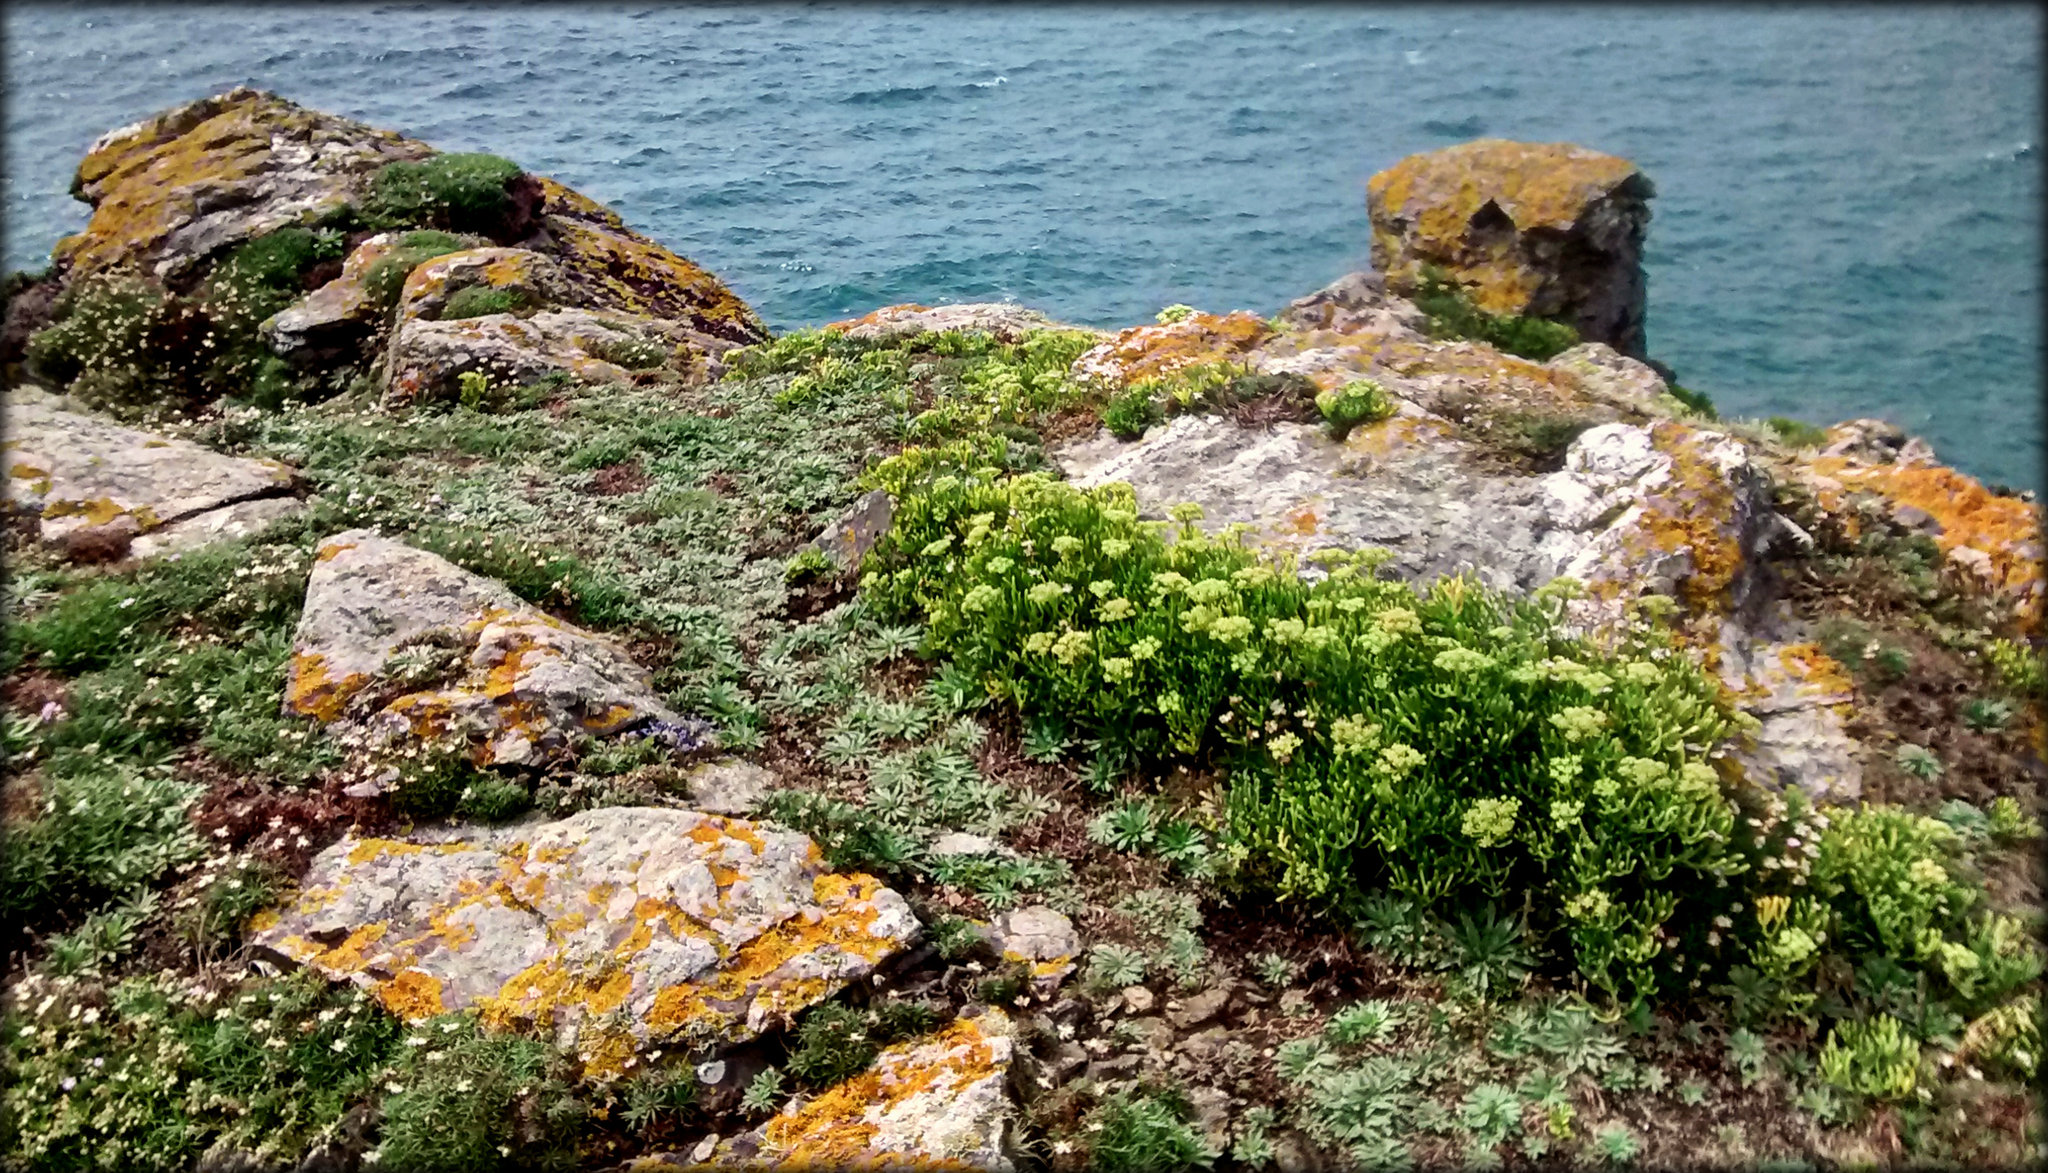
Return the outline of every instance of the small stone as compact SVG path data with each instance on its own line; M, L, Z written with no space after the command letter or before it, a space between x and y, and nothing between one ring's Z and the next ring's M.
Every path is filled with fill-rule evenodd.
M842 573L857 569L866 555L887 533L893 521L894 501L888 492L878 489L864 494L809 545L825 553Z
M955 831L941 836L931 844L928 854L935 857L997 854L1001 849L996 842L984 836Z
M1139 985L1124 988L1121 992L1122 1004L1134 1014L1146 1014L1155 1006L1155 996L1149 988Z
M1228 1003L1232 992L1227 986L1217 986L1197 993L1183 1000L1177 1009L1170 1003L1168 1007L1166 1017L1177 1029L1186 1030L1210 1021L1220 1014Z
M698 1065L696 1069L696 1076L699 1082L708 1086L715 1086L723 1081L727 1070L725 1062L721 1060L711 1060Z
M685 780L692 807L712 813L731 815L749 815L775 784L776 776L765 767L739 759L727 758L706 763L690 771Z

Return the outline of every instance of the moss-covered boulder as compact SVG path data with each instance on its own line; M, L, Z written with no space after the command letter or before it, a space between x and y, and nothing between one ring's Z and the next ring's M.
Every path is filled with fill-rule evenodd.
M1489 314L1553 320L1573 327L1581 339L1604 342L1626 355L1643 356L1645 285L1640 260L1653 186L1629 161L1566 143L1540 144L1484 139L1406 158L1368 180L1367 203L1372 225L1372 263L1398 292L1414 293L1433 268L1464 289L1479 310Z

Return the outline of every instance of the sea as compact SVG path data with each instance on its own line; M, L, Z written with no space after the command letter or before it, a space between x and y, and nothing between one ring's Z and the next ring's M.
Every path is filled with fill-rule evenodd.
M67 189L79 156L96 135L179 103L245 83L457 150L491 150L613 205L630 223L722 276L778 330L818 324L894 302L1013 299L1070 322L1107 327L1144 322L1169 303L1268 313L1369 261L1365 179L1404 156L1483 136L1576 143L1633 159L1657 186L1647 247L1649 351L1733 417L1786 416L1816 424L1879 415L1927 437L1943 458L1993 483L2042 488L2042 11L2036 6L1390 6L973 4L641 5L12 4L5 8L4 254L8 268L39 268L54 241L87 220Z

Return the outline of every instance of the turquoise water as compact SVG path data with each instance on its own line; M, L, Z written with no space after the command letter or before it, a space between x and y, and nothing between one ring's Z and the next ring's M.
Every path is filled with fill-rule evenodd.
M2041 487L2040 13L2032 8L1352 8L528 7L483 11L431 6L10 7L6 15L5 263L30 267L85 214L65 193L80 152L98 133L178 102L245 83L455 148L497 151L613 205L635 225L720 274L779 328L817 323L896 301L1015 298L1073 322L1128 325L1173 302L1268 312L1367 261L1363 180L1404 155L1482 135L1577 142L1635 159L1658 184L1648 251L1650 350L1732 415L1786 414L1819 423L1874 413L1926 435L1945 457L1990 480Z

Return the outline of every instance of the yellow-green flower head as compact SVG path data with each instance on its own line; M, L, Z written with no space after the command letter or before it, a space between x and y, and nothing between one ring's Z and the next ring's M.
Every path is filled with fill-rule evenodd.
M1245 648L1232 655L1230 662L1233 669L1242 675L1250 675L1258 669L1261 657L1260 650L1255 646Z
M1624 756L1620 760L1616 768L1623 778L1639 786L1648 786L1669 776L1669 768L1665 763L1652 759Z
M1981 966L1981 958L1967 946L1953 942L1943 942L1938 948L1939 961L1945 974L1953 981L1964 980Z
M961 599L960 609L967 612L982 612L999 600L1002 593L993 586L983 583L970 588Z
M1169 570L1155 573L1152 577L1153 589L1161 595L1176 593L1187 589L1190 584L1188 579L1178 572Z
M1063 665L1069 666L1089 654L1091 643L1090 633L1082 630L1069 630L1060 636L1051 649L1053 654Z
M1532 592L1534 598L1545 600L1553 599L1568 600L1582 597L1585 592L1584 585L1578 580L1569 576L1558 576Z
M1596 735L1604 728L1607 722L1607 715L1600 710L1589 706L1568 706L1550 717L1550 722L1562 732L1568 741L1577 742Z
M1232 576L1232 582L1240 588L1251 589L1267 585L1276 580L1276 574L1271 568L1263 565L1254 565L1239 569Z
M1378 612L1374 617L1374 625L1378 630L1395 635L1421 633L1422 623L1416 612L1407 608L1391 607Z
M1302 620L1289 618L1268 619L1265 630L1267 638L1278 644L1287 645L1300 641L1307 627Z
M1795 926L1788 926L1780 931L1772 942L1771 951L1777 959L1788 965L1794 965L1817 953L1818 946L1811 936L1802 929Z
M1679 791L1694 796L1704 796L1718 791L1720 782L1719 776L1712 766L1698 762L1690 762L1681 766L1678 775Z
M1178 714L1182 708L1182 698L1177 690L1170 690L1158 696L1157 705L1158 711L1163 715Z
M1460 674L1476 672L1492 666L1494 662L1491 657L1466 647L1453 647L1437 653L1432 662L1439 670Z
M1576 683L1594 695L1599 695L1610 691L1613 681L1611 677L1604 673L1594 670L1589 670L1580 674Z
M1030 587L1026 593L1028 598L1033 604L1042 606L1071 591L1071 585L1055 582L1041 582Z
M1347 615L1355 614L1367 605L1367 600L1357 596L1349 596L1336 601L1335 606Z
M1057 637L1054 633L1048 631L1032 632L1026 639L1024 645L1025 651L1030 654L1037 655L1045 654L1051 650Z
M948 534L939 537L926 545L921 552L924 557L937 557L943 555L950 549L953 540L952 535Z
M1378 724L1369 722L1361 716L1340 716L1333 721L1330 732L1331 741L1336 753L1341 757L1358 755L1371 748L1376 740L1381 728Z
M1596 796L1602 799L1612 799L1619 794L1619 782L1615 779L1604 775L1592 781L1591 790Z
M1133 660L1123 657L1108 657L1101 662L1105 679L1111 683L1123 683L1131 677L1134 667Z
M1250 635L1253 629L1253 623L1249 618L1242 616L1222 616L1211 622L1208 627L1208 633L1212 638L1225 643L1236 643Z
M1200 505L1192 502L1183 502L1173 506L1167 511L1170 518L1176 522L1189 523L1202 519L1206 513Z
M1186 588L1186 594L1190 601L1197 604L1213 605L1233 596L1234 592L1231 583L1222 579L1203 579L1193 583Z
M1621 670L1622 677L1629 682L1644 687L1654 687L1662 682L1663 673L1653 662L1641 660L1628 662Z
M1052 539L1051 546L1056 554L1063 557L1070 555L1084 547L1081 539L1069 534L1061 534Z
M929 490L934 494L945 494L955 491L961 486L958 478L950 474L946 474L934 479Z
M986 569L991 574L1000 575L1008 573L1015 565L1012 559L1002 556L998 556L987 560Z
M1135 613L1135 607L1129 600L1119 597L1113 597L1104 601L1098 611L1099 617L1106 622L1115 622L1129 617Z
M1302 645L1319 651L1326 648L1337 638L1337 633L1332 627L1319 625L1305 628L1299 637Z
M1379 756L1379 765L1386 772L1396 776L1402 776L1423 764L1426 759L1423 754L1404 743L1395 743L1382 749Z
M1150 637L1144 637L1133 642L1129 649L1129 653L1132 659L1139 661L1151 660L1157 654L1161 647L1161 643L1158 639Z
M1908 876L1915 883L1923 887L1934 888L1945 885L1948 881L1948 873L1938 861L1924 856L1913 861L1908 870Z
M1087 585L1091 594L1099 600L1108 598L1116 590L1116 584L1110 580L1094 580Z
M1302 744L1302 739L1290 732L1282 732L1273 736L1267 743L1268 750L1276 762L1285 764Z
M1101 547L1104 557L1111 559L1119 559L1125 556L1131 549L1131 542L1121 539L1110 538L1102 540Z
M1604 891L1596 888L1569 899L1564 906L1566 914L1576 919L1587 920L1597 920L1605 916L1611 908L1610 899Z
M1475 801L1466 811L1461 822L1461 830L1483 848L1496 846L1510 834L1519 813L1520 801L1513 798L1500 799L1486 798Z
M1577 823L1583 811L1583 802L1575 800L1556 800L1551 804L1550 811L1553 824L1557 829L1562 831Z

